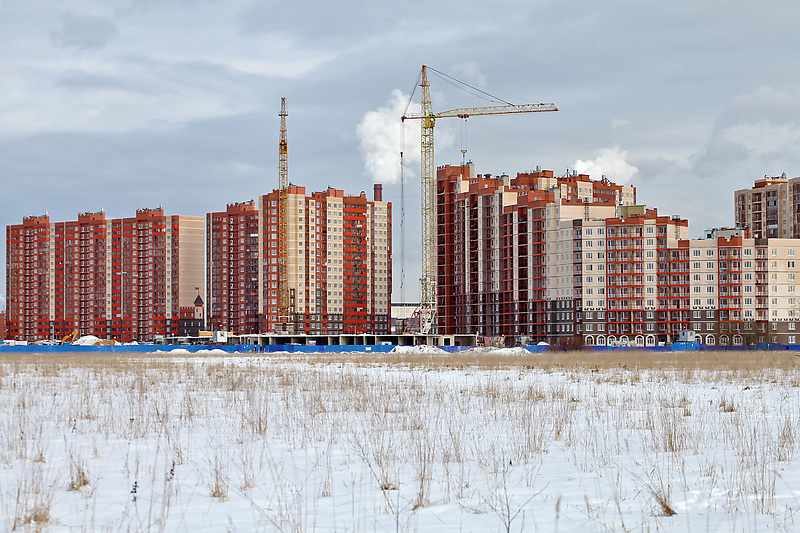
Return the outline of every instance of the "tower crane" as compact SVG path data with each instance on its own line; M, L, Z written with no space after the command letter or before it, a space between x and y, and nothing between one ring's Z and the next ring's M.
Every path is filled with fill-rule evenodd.
M288 114L286 110L286 99L282 97L281 101L279 147L279 193L278 220L279 224L278 249L278 321L286 326L289 320L290 308L287 267L288 245L287 227L288 207L288 148L286 118Z
M422 274L420 282L420 303L411 322L415 324L420 333L427 334L435 329L437 288L436 275L436 188L434 173L434 128L436 119L445 118L468 118L472 116L558 111L557 107L552 103L527 104L517 105L512 104L483 107L459 108L437 113L433 112L427 75L427 67L423 64L419 86L421 86L421 112L417 114L407 114L400 119L404 122L408 119L421 119L421 175L422 255Z

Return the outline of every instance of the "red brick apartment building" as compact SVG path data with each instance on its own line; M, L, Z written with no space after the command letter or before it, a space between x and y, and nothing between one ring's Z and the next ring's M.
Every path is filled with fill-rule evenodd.
M688 239L688 220L659 215L657 210L635 205L636 188L617 185L605 179L594 181L584 174L555 177L548 170L497 177L475 175L472 164L462 167L442 166L437 173L438 305L437 328L441 334L476 334L489 337L505 337L508 342L545 342L576 345L630 344L643 346L673 342L683 330L694 330L706 344L738 345L764 341L799 345L796 332L800 304L795 289L800 239L752 237L748 228L708 230L704 239ZM776 192L769 208L789 206L788 179L755 186L752 201L775 185ZM756 208L737 198L737 213L759 212ZM785 233L777 221L759 231L773 229L772 235Z
M227 330L241 335L282 331L315 334L389 333L390 329L391 263L391 203L383 202L381 186L376 184L372 202L362 193L358 196L347 196L340 190L332 189L307 195L304 187L289 186L287 198L287 277L290 299L289 324L279 322L277 297L278 281L279 191L259 197L258 201L230 204L224 212L209 213L206 218L208 300L210 326L216 330Z
M202 217L168 216L160 209L139 209L135 217L107 220L103 212L80 214L77 221L51 222L47 215L26 217L22 224L7 226L7 336L19 340L58 340L77 330L80 335L90 335L122 341L151 340L158 335L178 334L182 312L196 316L195 301L203 285L203 222Z

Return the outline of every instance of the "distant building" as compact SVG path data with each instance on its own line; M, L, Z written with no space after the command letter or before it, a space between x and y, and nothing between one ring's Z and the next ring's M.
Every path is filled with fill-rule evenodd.
M413 315L415 310L419 307L419 303L401 303L393 302L391 306L391 332L395 334L400 334L409 331L408 325Z
M388 333L390 328L391 262L391 203L383 202L381 186L376 184L372 202L363 193L358 196L347 196L340 190L332 189L307 195L304 187L289 186L287 200L287 282L290 298L289 322L282 322L278 313L278 285L279 191L274 191L254 201L228 205L226 211L206 214L207 260L207 300L209 326L215 330L226 330L238 334L250 334L283 331L314 334L363 333Z
M752 189L743 189L735 191L735 218L737 226L749 228L753 238L759 239L768 238L800 238L800 177L788 179L785 173L779 177L765 177L756 181Z
M6 329L5 313L4 312L0 312L0 340L1 340L5 339Z
M135 217L107 220L104 213L83 213L74 221L53 223L47 215L26 217L21 224L6 227L7 317L9 338L30 341L50 339L57 340L77 330L80 335L90 335L122 341L151 340L158 335L171 335L179 330L181 307L192 306L203 285L203 222L202 217L168 216L160 209L139 209Z

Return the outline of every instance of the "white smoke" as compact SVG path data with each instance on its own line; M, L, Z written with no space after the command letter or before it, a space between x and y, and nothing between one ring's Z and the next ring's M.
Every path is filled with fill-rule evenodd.
M630 164L626 160L629 153L617 146L608 148L600 149L596 158L592 160L577 160L574 165L574 169L580 173L589 175L594 179L599 179L604 174L608 179L620 185L629 184L638 172L638 168Z
M402 114L420 114L420 105L413 103L405 109L410 97L397 88L391 94L386 106L366 113L356 128L356 132L360 140L360 147L364 160L365 168L375 183L392 184L399 183L401 179L400 152L404 151L405 181L418 175L411 169L420 167L420 120L400 121Z

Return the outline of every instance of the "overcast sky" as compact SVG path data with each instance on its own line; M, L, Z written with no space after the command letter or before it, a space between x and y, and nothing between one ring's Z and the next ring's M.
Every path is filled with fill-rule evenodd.
M3 225L19 224L24 216L48 213L53 221L74 220L80 212L104 210L109 218L132 216L137 208L163 206L167 214L199 215L269 192L276 186L280 97L288 98L289 180L314 192L330 186L371 196L372 182L386 183L384 199L394 202L394 301L418 299L419 255L419 124L414 122L403 135L399 121L423 63L517 103L554 102L560 112L440 120L436 129L436 165L459 164L463 146L479 173L515 173L541 166L561 174L572 168L637 186L639 202L689 219L691 236L733 222L733 192L766 175L800 176L800 45L797 37L800 3L788 1L679 0L674 2L497 0L493 2L348 0L315 3L242 0L0 0L0 175ZM434 110L489 104L431 75ZM401 231L400 152L406 153L405 232Z

